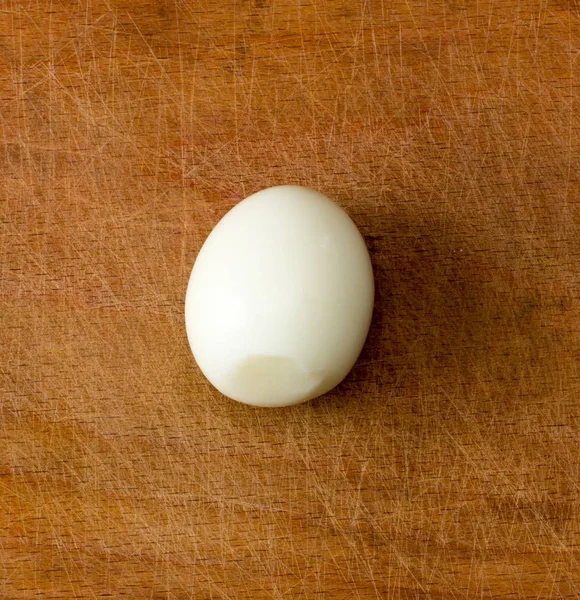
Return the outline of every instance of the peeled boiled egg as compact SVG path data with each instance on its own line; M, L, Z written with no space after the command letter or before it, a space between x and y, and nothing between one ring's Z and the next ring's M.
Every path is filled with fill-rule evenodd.
M224 395L243 403L260 406L286 406L306 401L326 393L343 380L356 362L368 333L374 303L374 286L371 262L363 237L345 211L321 193L300 186L277 186L260 191L243 200L225 215L209 235L195 261L186 293L185 312L187 335L195 360L206 377Z

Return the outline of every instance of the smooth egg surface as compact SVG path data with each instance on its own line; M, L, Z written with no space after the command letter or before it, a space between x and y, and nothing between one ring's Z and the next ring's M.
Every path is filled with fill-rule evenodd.
M197 364L210 382L223 394L243 403L261 406L285 406L305 401L324 394L343 380L357 360L367 335L373 310L374 290L372 267L364 239L346 212L325 196L313 190L297 186L277 186L260 191L243 200L225 215L209 235L195 261L186 294L185 315L188 339Z

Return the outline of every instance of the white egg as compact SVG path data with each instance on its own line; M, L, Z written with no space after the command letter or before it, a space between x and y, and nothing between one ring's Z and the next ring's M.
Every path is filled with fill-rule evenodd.
M371 262L362 236L346 212L325 196L313 190L297 186L277 186L256 193L242 201L224 216L206 240L195 262L186 294L185 315L188 339L198 365L210 382L223 394L240 402L261 406L284 406L302 402L326 393L343 380L356 362L368 333L374 301L374 286Z

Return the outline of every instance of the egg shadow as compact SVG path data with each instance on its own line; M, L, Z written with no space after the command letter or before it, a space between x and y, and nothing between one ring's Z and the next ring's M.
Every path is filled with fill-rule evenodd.
M361 215L354 217L365 238L373 264L376 288L374 314L367 342L353 370L336 390L314 401L317 406L325 401L330 407L384 402L386 393L405 397L406 409L413 410L413 398L419 399L422 392L439 390L458 385L468 385L483 378L497 387L522 377L522 360L538 361L540 350L552 346L535 317L541 302L533 293L520 293L526 286L516 286L518 272L486 236L472 230L453 227L441 216L419 215L410 210L398 209L369 216Z
M358 361L344 381L330 392L307 403L272 410L244 405L226 399L209 387L203 395L234 427L246 428L247 421L259 423L262 419L299 428L304 427L304 419L319 416L325 424L335 414L338 422L357 415L362 419L379 418L386 404L393 415L421 411L421 398L427 393L441 393L480 384L490 387L496 404L507 403L517 381L521 396L527 369L542 363L546 372L551 354L556 356L558 340L543 326L539 316L543 309L542 300L533 290L529 274L522 263L499 248L496 240L474 219L451 223L450 217L392 203L391 208L378 210L363 205L352 217L366 240L373 265L375 282L375 301L373 317L367 340ZM529 387L538 386L538 378L530 377Z

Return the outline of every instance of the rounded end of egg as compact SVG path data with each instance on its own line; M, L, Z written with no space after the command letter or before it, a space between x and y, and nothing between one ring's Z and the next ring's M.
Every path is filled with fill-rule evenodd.
M225 384L226 395L242 403L266 407L288 406L306 401L324 393L327 376L325 372L309 372L291 358L283 356L255 355L243 358L236 364Z

